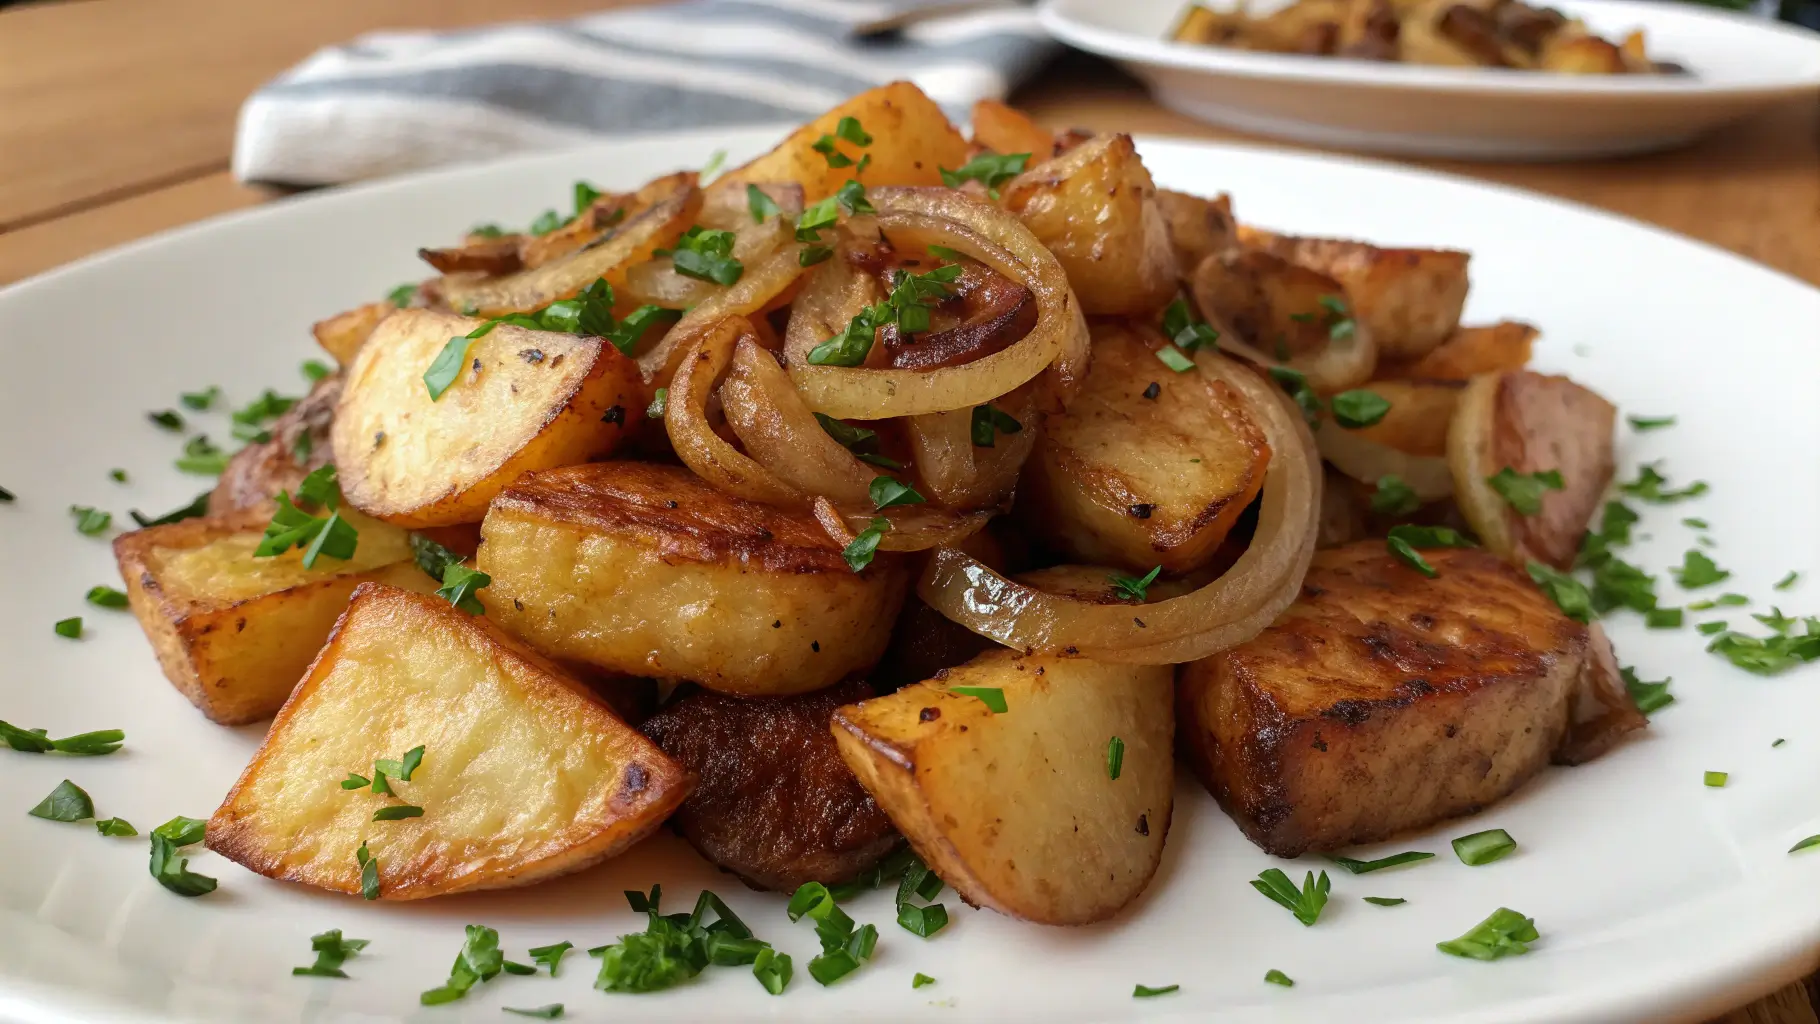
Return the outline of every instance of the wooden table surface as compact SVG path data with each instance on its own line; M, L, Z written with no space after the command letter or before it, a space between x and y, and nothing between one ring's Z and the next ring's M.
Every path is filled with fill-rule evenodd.
M574 15L612 6L620 0L90 0L0 9L0 285L154 232L267 200L274 192L236 183L228 173L235 114L246 93L319 47L379 28L451 27L505 20ZM1637 218L1719 246L1820 285L1820 95L1666 155L1566 164L1482 164L1420 159L1412 163L1556 195ZM1205 126L1154 105L1135 82L1092 58L1070 54L1013 97L1047 124L1227 139L1244 136ZM1818 1024L1819 975L1805 989L1798 983L1724 1017L1724 1024Z

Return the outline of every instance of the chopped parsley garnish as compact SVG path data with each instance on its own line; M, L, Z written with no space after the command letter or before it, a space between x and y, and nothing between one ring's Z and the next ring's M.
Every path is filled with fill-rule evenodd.
M1162 569L1160 563L1142 577L1132 577L1114 574L1107 578L1112 583L1114 597L1120 600L1142 602L1146 600L1148 586L1156 580Z
M1433 858L1434 853L1415 851L1409 851L1369 861L1333 856L1327 859L1354 874L1363 874Z
M1177 992L1180 988L1180 984L1174 984L1158 987L1153 987L1139 984L1134 987L1133 998L1149 998Z
M1684 624L1684 613L1682 608L1655 608L1645 612L1645 622L1647 627L1653 629L1662 629L1681 628Z
M994 714L1007 714L1008 706L1001 687L958 686L949 688L948 692L978 698Z
M1724 656L1736 666L1759 675L1773 675L1799 664L1820 658L1820 618L1810 617L1803 620L1805 632L1798 635L1794 633L1792 620L1787 631L1766 637L1757 637L1730 631L1721 632L1707 647L1707 651Z
M1711 635L1725 631L1728 627L1728 622L1721 620L1702 623L1696 627L1697 631L1703 635Z
M1416 511L1421 505L1420 496L1399 477L1392 473L1379 478L1370 500L1370 508L1374 514L1391 517L1406 516Z
M1388 551L1427 577L1434 578L1439 574L1417 551L1422 548L1464 548L1477 546L1473 541L1457 531L1444 526L1422 526L1410 524L1401 524L1390 528L1386 540Z
M79 616L59 620L54 623L54 632L59 636L69 639L77 639L81 637L83 629L83 620Z
M432 579L441 582L448 566L457 565L464 561L463 557L440 544L425 534L412 532L408 539L416 566Z
M1637 709L1645 715L1674 703L1674 694L1669 692L1669 684L1674 681L1674 677L1665 678L1662 682L1646 682L1640 678L1636 678L1636 669L1627 667L1618 670L1618 675L1623 678L1623 688L1631 697Z
M1788 590L1798 582L1801 574L1797 571L1791 571L1773 585L1773 589L1780 591Z
M397 286L388 292L387 299L391 304L398 308L405 308L410 305L418 291L419 285L415 283L407 283ZM479 235L483 237L496 237L503 233L498 227L490 225L483 225L475 228L470 234Z
M279 416L286 412L296 403L297 399L278 395L270 389L266 389L261 395L246 406L231 413L231 419L235 424L253 425Z
M980 180L993 200L999 198L998 187L1024 171L1032 155L1028 153L1002 155L982 152L955 170L939 168L942 183L949 188L958 188L968 180Z
M1491 488L1499 494L1513 510L1524 516L1532 516L1540 513L1545 490L1559 491L1564 489L1564 480L1558 470L1548 470L1527 474L1517 473L1513 468L1506 466L1485 480Z
M1172 344L1167 344L1156 350L1156 357L1175 373L1182 373L1194 368L1194 362L1178 348Z
M645 411L647 419L664 419L667 409L668 387L655 388L653 399Z
M486 610L474 592L491 584L490 574L458 564L451 564L445 568L441 587L436 591L436 595L444 598L457 608L472 615L484 615Z
M936 983L936 979L923 973L918 972L913 975L912 984L913 989L918 989Z
M123 743L125 734L120 730L98 730L54 740L49 738L43 729L22 729L0 720L0 739L16 751L31 753L59 752L75 756L100 756L115 753Z
M1322 410L1321 400L1302 372L1283 366L1272 366L1268 371L1273 380L1293 399L1311 426L1318 426Z
M1813 848L1820 845L1820 834L1816 834L1802 839L1789 849L1790 854L1796 853L1806 849Z
M1539 934L1532 919L1507 908L1501 908L1459 938L1436 944L1439 950L1450 955L1486 961L1527 953L1529 949L1527 944L1539 940Z
M1218 332L1205 322L1195 319L1185 299L1178 298L1168 306L1163 315L1162 324L1164 332L1183 352L1192 352L1201 347L1217 348Z
M185 423L181 416L173 410L163 410L146 414L148 418L153 424L165 430L178 433L184 429Z
M703 166L699 173L702 184L706 184L718 176L727 159L728 153L725 148L717 148Z
M74 822L95 818L94 806L88 794L66 778L39 803L28 812L32 816L47 820L62 822Z
M489 239L502 237L508 233L497 224L488 223L472 226L467 233L469 236ZM400 291L405 286L400 286L400 289L394 289L391 294L395 300Z
M311 966L293 968L292 975L338 978L348 978L347 974L341 968L345 961L356 955L370 943L367 939L344 939L339 928L312 936L311 949L316 955L315 962Z
M1694 517L1686 517L1681 520L1682 524L1691 528L1701 530L1709 529L1709 524L1705 519Z
M613 288L602 278L578 293L574 298L559 300L531 313L516 313L484 321L466 335L450 338L422 377L433 402L439 400L460 376L467 362L472 342L485 336L501 324L529 329L604 338L629 356L650 324L678 312L650 304L640 306L617 322L611 312L615 301Z
M1626 418L1633 429L1640 432L1664 428L1672 426L1676 423L1676 417L1672 416L1653 417L1631 416Z
M855 160L840 151L837 145L842 140L861 148L869 146L874 139L866 132L857 118L847 116L840 119L834 132L820 136L810 147L823 155L828 167L837 169L856 165ZM857 163L856 175L863 174L870 161L868 154Z
M340 494L334 465L325 465L305 477L298 487L298 498L308 505L327 509L331 513L325 518L319 518L293 504L288 493L281 490L277 498L278 507L254 553L255 557L274 557L295 547L303 549L302 564L306 569L313 568L321 555L343 560L351 559L357 549L358 535L352 524L341 518L338 509Z
M1342 392L1333 396L1329 404L1335 420L1341 427L1352 429L1369 427L1382 421L1391 408L1391 403L1376 392L1365 389L1355 389Z
M747 184L746 189L748 209L755 223L761 223L767 218L781 216L781 210L774 200L755 184Z
M1709 788L1725 788L1729 778L1729 773L1720 771L1704 771L1703 776L1703 784Z
M159 883L172 892L185 897L197 897L216 890L218 882L213 878L190 872L187 867L188 859L177 856L181 848L201 842L205 838L206 822L196 819L179 816L153 830L150 837L151 848L150 873Z
M356 858L360 871L361 890L363 898L370 901L378 899L380 894L378 874L378 859L370 854L367 844L364 840L356 852Z
M875 925L856 926L852 918L839 908L831 892L822 883L810 882L800 887L793 895L787 908L788 917L794 922L807 917L814 923L823 951L809 962L810 976L825 987L855 971L871 957L878 935Z
M1779 607L1772 607L1771 613L1765 614L1753 613L1752 618L1781 635L1788 635L1798 623L1797 619L1781 614Z
M592 206L594 202L606 194L585 181L576 181L573 186L574 214L565 218L552 209L545 211L532 221L528 229L529 234L541 236L550 234L572 223ZM488 237L495 237L504 233L495 226L487 225L470 232ZM490 233L482 228L493 228Z
M1730 571L1719 568L1707 555L1696 549L1690 549L1685 552L1683 565L1672 570L1678 584L1685 589L1694 589L1718 583L1730 577Z
M862 461L888 468L897 469L902 468L901 464L879 453L878 435L874 430L853 426L842 421L818 412L815 416L823 430Z
M124 469L116 468L109 471L109 478L118 483L128 483L128 474Z
M1750 599L1744 595L1733 593L1725 593L1714 599L1710 599L1689 603L1688 608L1694 611L1704 611L1719 607L1739 607L1746 606L1750 603Z
M129 603L128 596L125 592L103 585L91 588L84 597L87 602L98 607L114 609L126 608Z
M882 475L874 477L869 487L869 496L876 509L880 511L890 507L925 503L926 499L911 486L890 476Z
M1106 757L1106 762L1108 778L1115 781L1121 776L1123 758L1126 746L1122 738L1113 735L1108 742Z
M206 411L221 397L221 389L217 386L211 386L201 391L180 394L180 401L186 408L196 411Z
M137 510L131 510L130 515L138 526L143 527L164 525L188 519L201 517L207 514L208 502L212 492L204 490L191 503L156 518L147 518Z
M114 817L98 820L95 824L99 834L106 837L133 837L139 834L131 823L121 818Z
M1780 747L1786 743L1786 738L1778 738L1771 744L1772 748Z
M376 809L371 820L376 822L400 820L424 816L424 811L422 807L410 805L393 805Z
M1639 567L1609 555L1593 569L1593 585L1590 592L1594 611L1602 615L1616 607L1625 607L1646 614L1656 609L1658 599L1655 593L1656 578L1643 572Z
M529 949L528 954L535 963L548 968L551 977L557 976L560 963L564 955L573 948L573 944L565 940L554 944Z
M564 1014L564 1005L559 1002L535 1008L524 1008L502 1007L503 1012L525 1017L537 1019L553 1020L562 1018Z
M0 486L0 503L11 503L16 501L16 496L12 491Z
M859 533L842 551L843 557L854 573L862 572L874 558L883 536L890 528L890 521L883 517L874 517L866 528Z
M312 384L320 381L330 375L333 371L329 365L319 360L311 359L303 362L300 366L300 373Z
M1669 481L1655 467L1660 463L1651 463L1640 466L1638 480L1619 483L1617 488L1624 493L1653 504L1669 504L1704 494L1710 487L1703 481L1699 481L1679 490L1665 489Z
M812 348L807 361L812 365L829 365L851 367L862 365L875 340L877 328L883 324L877 317L879 311L885 308L884 304L863 308L850 321L846 328Z
M1480 866L1503 858L1518 849L1518 843L1504 829L1492 829L1457 838L1452 841L1453 848L1460 860L1470 866Z
M931 902L943 891L944 883L926 864L912 854L902 875L896 896L897 921L902 928L924 939L938 932L948 924L949 917L944 905Z
M1370 896L1362 897L1365 902L1378 906L1387 907L1402 905L1408 901L1404 898L1394 898Z
M976 407L972 410L971 425L972 442L974 446L991 448L995 446L995 438L998 433L1010 435L1019 433L1023 428L1022 423L1013 417L989 403Z
M504 957L499 948L499 936L497 930L479 925L467 925L465 942L451 969L449 978L443 986L420 993L421 1005L441 1005L464 998L476 984L491 980L504 969Z
M1326 871L1320 872L1318 880L1314 872L1307 872L1303 885L1299 890L1282 870L1274 867L1261 872L1259 878L1250 882L1254 889L1290 911L1305 926L1312 926L1318 919L1327 901L1331 886Z
M678 240L675 247L669 250L657 250L656 255L670 255L677 273L724 286L735 285L743 273L743 263L731 255L735 239L733 231L705 229L697 225L689 228Z
M1541 562L1530 560L1525 567L1529 576L1550 598L1564 614L1583 623L1590 623L1593 613L1592 598L1586 586L1569 574L1560 572Z
M199 475L218 476L224 471L231 455L217 446L205 435L200 435L189 440L183 450L183 456L174 461L178 470Z
M695 977L710 963L725 966L757 965L770 945L753 937L750 930L715 893L703 890L692 913L664 915L660 912L661 886L653 886L650 894L628 891L624 894L634 911L648 914L646 931L620 936L620 942L588 951L603 960L594 987L610 992L650 992L669 988ZM791 972L787 955L774 952L765 960L768 972L786 982ZM766 974L755 969L755 977L770 990ZM716 921L704 923L708 912L714 912Z
M90 507L71 505L69 511L76 519L76 528L79 533L88 536L95 536L106 530L111 523L111 513Z
M1317 300L1327 313L1330 340L1340 341L1349 339L1354 336L1356 328L1355 322L1350 318L1347 306L1343 298L1337 295L1322 295Z
M898 270L893 274L893 287L885 303L890 307L889 315L903 333L912 334L924 332L931 328L930 308L949 296L948 286L957 281L964 269L960 264L948 264L923 273L914 273Z
M753 962L753 975L768 993L780 996L793 978L793 965L790 956L767 946L759 951Z
M1264 982L1279 985L1283 987L1294 987L1294 981L1281 971L1276 969L1269 969L1264 976Z

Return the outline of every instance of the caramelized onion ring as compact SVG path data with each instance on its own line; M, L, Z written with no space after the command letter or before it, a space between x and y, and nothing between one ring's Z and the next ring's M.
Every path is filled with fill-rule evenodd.
M878 471L864 464L824 430L798 395L786 374L770 353L744 336L737 343L731 370L718 391L727 421L751 457L782 480L806 493L824 495L845 503L856 504L868 501L870 485Z
M996 434L993 447L979 447L972 443L972 410L957 410L909 418L907 431L919 473L933 500L946 507L972 510L998 506L1008 500L1016 486L1021 468L1035 444L1039 427L1035 389L1028 385L996 401L995 405L1024 426L1015 434Z
M740 316L726 316L691 334L670 384L665 410L665 425L676 454L695 473L720 491L745 499L789 507L807 506L810 497L738 450L716 433L709 419L707 405L741 341L755 338L750 323Z
M687 313L649 350L637 357L640 369L648 386L659 387L668 385L690 344L719 320L728 317L746 318L770 307L793 287L804 272L798 258L803 246L794 242L784 244L755 264L746 266L739 281L702 302Z
M936 243L969 255L1031 291L1039 309L1035 328L1007 348L966 364L923 371L810 365L807 353L847 325L832 308L799 308L793 312L785 343L789 373L811 409L839 418L875 420L971 408L1003 395L1040 375L1061 357L1069 361L1062 385L1077 387L1085 372L1086 327L1061 265L1014 216L946 189L915 188L880 188L870 192L879 230L896 244L920 248Z
M1374 485L1385 475L1398 476L1424 502L1440 500L1454 494L1454 477L1446 457L1413 455L1360 435L1330 422L1315 434L1320 454L1338 470L1354 480Z
M950 619L1010 647L1124 663L1167 664L1198 659L1253 638L1295 599L1313 552L1318 523L1321 466L1312 436L1300 415L1274 387L1229 360L1204 351L1195 356L1199 370L1227 383L1242 395L1250 413L1262 426L1273 453L1262 491L1258 529L1249 547L1231 569L1209 584L1186 595L1140 606L1104 605L1051 594L1005 578L978 561L952 548L939 548L931 558L917 587L922 599Z
M887 518L892 528L883 534L879 547L880 551L909 552L940 548L947 550L979 532L992 518L993 512L955 513L928 506L899 506L882 511L862 512L843 510L824 497L817 497L812 504L812 512L832 538L845 547L877 517Z

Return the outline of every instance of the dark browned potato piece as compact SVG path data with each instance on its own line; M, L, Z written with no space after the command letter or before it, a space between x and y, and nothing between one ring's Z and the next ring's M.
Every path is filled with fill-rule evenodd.
M520 255L520 235L472 240L460 246L419 250L419 256L437 270L445 274L475 272L496 276L520 270L523 265Z
M829 726L835 709L875 695L863 681L853 680L822 691L792 697L741 699L699 690L673 702L644 723L641 730L676 761L699 776L696 788L670 821L704 857L755 887L789 893L810 880L833 884L849 881L890 854L903 839L842 759Z
M1377 841L1477 810L1507 795L1551 761L1577 763L1602 753L1626 733L1647 724L1624 690L1603 633L1568 618L1520 572L1482 549L1436 549L1422 552L1440 575L1429 580L1389 554L1381 542L1368 541L1317 553L1298 601L1274 624L1249 643L1182 667L1178 677L1178 736L1196 771L1249 838L1268 852L1284 857Z
M282 491L294 492L306 475L332 460L330 429L342 388L342 375L334 374L317 381L310 392L271 424L269 441L248 444L231 457L208 501L211 516L265 504Z
M1211 199L1180 192L1159 189L1155 198L1167 224L1169 239L1176 256L1178 271L1183 276L1190 275L1208 255L1236 250L1238 246L1236 223L1233 216L1230 196L1223 193Z
M1529 362L1538 329L1522 322L1505 321L1493 325L1481 326L1460 326L1439 346L1420 358L1412 361L1381 361L1373 375L1378 379L1417 378L1464 381L1480 373L1521 370Z

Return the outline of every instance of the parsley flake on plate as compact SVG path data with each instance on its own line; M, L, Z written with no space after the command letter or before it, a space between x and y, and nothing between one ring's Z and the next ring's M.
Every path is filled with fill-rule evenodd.
M1173 993L1179 991L1181 985L1177 984L1155 987L1137 984L1133 992L1133 998L1150 998Z
M1672 570L1679 585L1685 589L1695 589L1718 583L1730 577L1731 573L1717 566L1710 557L1696 549L1690 549L1685 552L1683 565Z
M1290 911L1305 926L1312 926L1318 919L1328 900L1331 884L1326 872L1322 871L1317 878L1314 872L1307 872L1302 886L1299 890L1287 875L1280 869L1272 867L1262 872L1258 878L1250 883L1254 889Z
M311 937L311 948L316 956L315 962L308 966L292 968L293 976L309 976L347 979L348 975L341 968L346 961L359 953L369 944L369 940L359 939L344 939L338 928Z
M1460 860L1470 866L1481 866L1506 857L1518 848L1517 842L1503 829L1491 829L1457 838L1452 841L1453 848Z
M47 820L70 823L95 818L94 804L89 795L82 789L66 778L48 795L28 812L31 816Z
M1673 702L1675 698L1667 691L1673 677L1658 682L1651 682L1640 680L1632 667L1622 667L1619 672L1627 690L1640 712L1647 715Z
M1264 976L1265 983L1275 984L1284 987L1294 987L1294 981L1281 971L1277 969L1269 969Z
M1389 868L1433 858L1436 854L1420 851L1408 851L1368 861L1329 855L1329 860L1353 874L1365 874Z
M1532 919L1507 908L1501 908L1459 938L1437 943L1439 951L1455 956L1486 961L1496 960L1508 956L1526 954L1529 950L1528 943L1539 940L1539 934Z
M1706 493L1710 486L1703 481L1697 481L1685 488L1678 490L1668 488L1669 481L1656 467L1661 463L1649 463L1641 466L1637 480L1618 483L1618 489L1626 494L1652 504L1671 504Z

